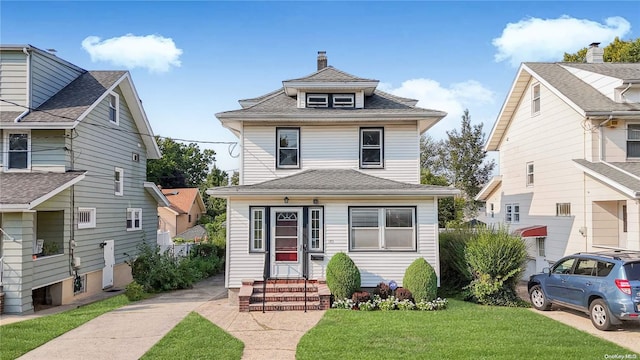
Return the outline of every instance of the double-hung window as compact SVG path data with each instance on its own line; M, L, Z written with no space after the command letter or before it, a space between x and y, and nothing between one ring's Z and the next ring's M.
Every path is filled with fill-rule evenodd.
M534 163L532 162L530 162L526 164L526 185L529 186L533 186L534 184Z
M114 124L118 125L119 123L119 96L115 93L111 93L108 95L109 107L109 121Z
M532 115L536 115L540 113L541 107L540 83L537 83L532 86L531 91L531 109Z
M266 233L265 228L266 224L265 213L265 208L251 208L250 213L251 213L250 224L250 252L261 252L265 251L265 235Z
M505 222L508 223L518 223L520 219L520 211L519 204L506 204L505 209Z
M92 228L96 228L96 208L88 208L78 207L78 220L77 225L78 229Z
M127 231L140 230L142 229L142 208L127 208L126 227Z
M627 131L627 158L640 158L640 124L628 124Z
M6 134L5 139L5 168L9 170L16 169L16 170L20 169L25 170L30 168L31 156L31 135L29 131L13 131Z
M122 168L115 167L114 172L114 194L117 196L123 196L124 190L124 172Z
M365 207L350 208L349 214L350 216L349 222L350 226L350 250L355 251L414 251L416 248L416 219L415 208L411 207L389 207L385 208Z
M384 168L384 150L383 146L384 140L384 133L382 128L360 128L360 168Z
M308 217L309 225L309 251L314 252L323 252L323 213L322 208L309 208L309 213Z
M300 168L300 128L276 128L277 138L277 168Z

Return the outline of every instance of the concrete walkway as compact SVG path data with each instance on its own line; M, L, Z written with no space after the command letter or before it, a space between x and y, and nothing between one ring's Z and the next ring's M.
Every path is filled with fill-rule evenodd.
M125 306L100 316L27 353L18 359L60 359L71 360L76 359L109 360L113 359L132 360L138 359L143 355L157 342L162 338L189 313L208 301L225 297L227 293L223 285L223 275L218 275L196 284L193 289L171 292Z

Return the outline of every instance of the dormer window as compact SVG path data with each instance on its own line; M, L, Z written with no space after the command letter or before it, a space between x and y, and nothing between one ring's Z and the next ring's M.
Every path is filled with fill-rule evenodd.
M307 94L307 107L319 107L324 108L328 107L328 94Z
M354 94L334 94L332 95L332 99L333 107L336 108L353 108L354 106Z

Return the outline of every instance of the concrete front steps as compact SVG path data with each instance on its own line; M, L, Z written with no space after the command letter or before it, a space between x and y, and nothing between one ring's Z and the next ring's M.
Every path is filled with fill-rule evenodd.
M239 295L239 311L243 312L254 311L263 311L263 298L264 300L264 311L301 311L305 310L305 283L304 279L267 279L266 286L263 280L243 280ZM306 284L306 310L325 310L329 308L330 304L330 291L323 280L307 280Z

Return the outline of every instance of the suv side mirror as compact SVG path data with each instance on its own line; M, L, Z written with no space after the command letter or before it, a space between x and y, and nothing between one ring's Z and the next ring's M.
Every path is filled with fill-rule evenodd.
M542 273L549 275L551 274L550 272L550 268L548 267L546 267L542 269Z

